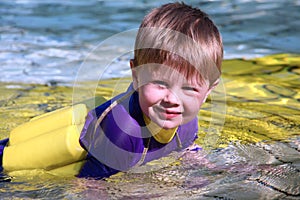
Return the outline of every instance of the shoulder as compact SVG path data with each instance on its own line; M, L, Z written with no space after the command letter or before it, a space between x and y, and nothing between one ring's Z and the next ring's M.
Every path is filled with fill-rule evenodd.
M80 142L89 153L100 162L112 168L123 171L136 164L140 158L144 149L144 145L141 128L137 121L130 115L126 104L128 104L130 98L128 98L116 105L104 115L103 119L99 120L99 118L111 104L111 101L105 103L93 110L89 112L85 125L80 137Z
M130 115L123 105L119 104L112 109L105 117L101 123L101 127L103 131L106 136L111 142L124 150L133 152L140 151L142 152L143 148L144 147L140 147L143 143L141 128L137 121L133 118Z

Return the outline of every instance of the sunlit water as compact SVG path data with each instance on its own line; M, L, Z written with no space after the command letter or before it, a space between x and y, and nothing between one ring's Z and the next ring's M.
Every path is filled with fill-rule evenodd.
M121 173L102 181L55 176L42 171L19 172L10 177L3 175L0 184L0 199L182 199L299 199L300 191L300 106L300 59L298 46L299 18L299 1L269 1L265 3L249 1L234 1L227 3L220 1L205 1L201 4L191 1L192 4L199 6L211 14L220 26L224 39L226 60L223 65L222 82L203 107L199 115L199 138L196 142L204 148L199 152L189 152L172 161L170 165L148 173ZM127 77L129 55L125 55L110 64L117 70L106 77L115 79L97 81L98 77L89 77L75 87L71 87L77 71L82 61L96 45L100 41L121 31L137 27L140 19L148 9L160 4L156 1L102 2L87 1L83 3L61 3L50 1L40 3L17 1L14 3L1 1L0 61L1 65L0 90L0 139L7 137L12 129L35 116L72 104L75 90L76 101L84 100L88 96L99 95L109 98L117 93L124 91L131 79ZM92 58L85 66L93 68L101 58ZM296 54L269 55L283 52ZM108 53L115 50L112 46L108 46ZM244 57L248 59L230 59ZM96 92L92 89L97 86Z

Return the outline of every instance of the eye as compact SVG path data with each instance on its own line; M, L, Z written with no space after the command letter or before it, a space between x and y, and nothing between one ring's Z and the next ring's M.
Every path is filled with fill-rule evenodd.
M195 87L187 86L186 86L181 89L188 91L199 92L199 89Z

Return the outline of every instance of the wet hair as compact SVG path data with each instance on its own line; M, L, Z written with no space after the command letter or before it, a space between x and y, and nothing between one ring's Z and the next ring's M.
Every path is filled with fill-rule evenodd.
M150 13L146 15L141 24L136 38L133 63L135 67L151 63L163 64L176 69L177 70L188 78L198 73L200 81L208 80L210 86L218 79L221 73L221 64L223 57L223 46L221 36L217 28L207 14L197 8L194 8L183 3L176 2L163 5L160 7L153 9Z

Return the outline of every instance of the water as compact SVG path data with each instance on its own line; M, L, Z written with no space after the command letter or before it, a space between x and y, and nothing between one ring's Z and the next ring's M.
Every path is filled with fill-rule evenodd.
M239 1L186 1L202 8L210 14L219 26L224 39L226 60L223 65L223 75L221 84L210 97L199 114L199 138L196 142L205 149L197 153L189 152L174 161L168 166L155 171L142 174L130 173L122 173L103 181L88 180L69 177L65 178L54 176L43 171L16 172L9 183L9 176L0 183L0 199L154 199L299 199L300 165L300 106L300 60L298 44L299 20L299 1ZM1 65L0 90L0 139L7 137L11 129L35 116L72 104L74 94L72 85L82 61L86 59L84 66L92 69L101 62L101 57L93 57L88 54L102 41L126 30L136 28L145 12L165 1L86 1L82 2L60 1L0 1L0 61ZM124 90L131 81L127 78L129 53L112 61L113 71L106 71L105 78L117 78L98 81L99 77L90 76L80 77L82 82L75 87L77 100L81 100L94 95L93 87L97 86L96 94L108 98ZM125 35L121 36L127 39L122 43L104 45L107 54L120 51L132 41ZM273 55L275 53L294 53Z

